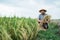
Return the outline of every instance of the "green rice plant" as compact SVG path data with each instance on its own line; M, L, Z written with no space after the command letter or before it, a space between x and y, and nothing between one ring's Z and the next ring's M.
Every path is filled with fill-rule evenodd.
M36 19L27 18L21 17L23 18L13 17L14 18L6 17L0 17L0 40L36 40L37 35L38 31L37 29L38 25L38 23Z
M57 24L55 23L49 23L49 28L45 31L41 30L39 31L37 36L37 40L60 40L60 36L58 32L59 32L59 29Z

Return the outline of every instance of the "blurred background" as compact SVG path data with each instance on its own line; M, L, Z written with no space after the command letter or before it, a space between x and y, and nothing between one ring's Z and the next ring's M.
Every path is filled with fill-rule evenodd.
M25 17L38 18L39 12L38 11L43 8L47 10L47 14L51 15L52 17L52 19L60 19L60 10L59 12L60 8L60 0L0 0L0 16L4 17L2 16L11 17L15 16L18 17Z

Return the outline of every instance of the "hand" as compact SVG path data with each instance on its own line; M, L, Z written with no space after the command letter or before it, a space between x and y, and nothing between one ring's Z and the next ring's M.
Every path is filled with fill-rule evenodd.
M42 20L38 20L38 22L42 23L43 21Z
M43 20L40 20L41 23L43 23Z

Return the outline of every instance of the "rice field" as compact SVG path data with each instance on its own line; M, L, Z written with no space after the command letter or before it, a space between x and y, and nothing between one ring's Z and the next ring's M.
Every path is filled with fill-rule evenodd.
M53 39L57 40L55 39L60 40L59 36L60 37L59 35L58 37L58 34L54 34L58 32L59 32L58 29L57 25L53 23L50 23L49 25L49 29L46 31L38 31L38 23L36 19L28 18L20 17L22 18L15 17L9 18L11 17L0 17L0 40L45 40L43 39L48 40L55 40ZM53 30L53 31L52 32L52 30Z
M19 18L13 17L14 18L4 17L0 17L0 40L34 40L36 38L37 34L37 26L38 24L36 20L34 19L29 18L25 18L21 17L23 18Z

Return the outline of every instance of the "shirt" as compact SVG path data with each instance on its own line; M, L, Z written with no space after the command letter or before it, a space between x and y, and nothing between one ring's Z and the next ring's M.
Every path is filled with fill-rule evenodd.
M43 20L44 16L48 15L46 14L42 15L41 13L39 16L39 20Z

